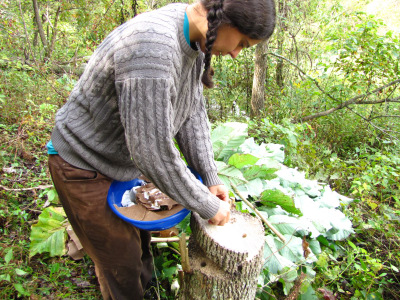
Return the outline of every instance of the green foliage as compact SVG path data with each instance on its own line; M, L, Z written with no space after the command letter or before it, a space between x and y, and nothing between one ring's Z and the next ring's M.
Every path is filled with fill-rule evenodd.
M299 215L301 216L302 215L301 211L297 208L295 206L293 199L279 190L266 190L262 192L260 199L262 204L266 206L270 206L274 207L278 205L287 212Z
M391 31L387 31L384 35L378 34L378 29L383 26L383 21L362 12L351 13L341 20L337 25L342 30L337 30L338 28L331 27L328 31L326 35L328 43L326 50L330 52L336 60L333 68L329 71L333 73L340 74L344 80L341 86L337 85L333 87L336 91L344 92L343 88L358 92L364 90L366 86L379 83L374 81L379 79L380 82L386 82L399 75L399 62L400 50L398 37ZM325 63L324 70L326 72L332 67Z
M316 264L317 275L314 283L316 287L324 286L346 297L351 294L355 298L368 299L372 297L391 297L388 295L397 295L396 288L398 284L396 269L400 259L395 250L399 243L398 237L399 223L398 169L399 165L397 148L392 147L392 143L384 143L379 150L369 146L355 147L355 150L341 157L328 148L327 144L316 144L316 139L315 130L306 124L300 126L291 124L284 131L278 126L274 126L269 122L259 123L249 130L259 141L268 142L278 141L286 143L285 152L292 156L290 161L284 160L292 165L306 170L308 174L316 176L320 180L328 179L331 185L356 197L356 201L352 204L350 209L343 212L352 219L358 242L364 250L357 250L361 261L366 261L367 269L382 265L382 269L372 273L349 262L345 265L341 263L353 255L354 249L346 242L332 242L328 239L333 237L341 240L347 236L349 231L342 237L337 228L329 226L342 227L343 234L351 227L338 221L346 215L336 216L333 211L317 211L309 206L310 201L298 206L301 211L324 220L332 218L325 229L314 222L313 226L288 215L275 215L275 211L269 211L263 207L259 207L272 223L281 233L302 236L317 236L321 229L324 234L318 236L318 248L315 243L310 243L310 248L318 258L319 263L328 257L330 263L325 269ZM266 294L275 295L279 290L264 271L264 292L258 295L263 300ZM317 194L315 182L301 180L300 189L313 199ZM338 202L338 194L327 189L322 195L322 205L331 205ZM281 168L275 174L276 178L290 179L288 174L281 175ZM297 187L289 180L284 186ZM344 197L341 201L348 202ZM375 237L379 233L380 238ZM314 281L308 278L308 282Z
M32 225L31 235L30 238L31 242L30 249L30 257L31 257L38 253L49 253L50 257L59 256L65 254L65 246L67 234L66 231L66 217L64 212L62 209L58 209L54 207L45 208L39 217L37 224Z
M269 249L276 249L270 261L281 262L270 267L278 273L272 275L266 267L260 277L260 289L256 297L263 299L276 299L288 293L302 273L307 274L301 285L299 299L313 299L324 296L320 289L331 290L340 299L399 299L399 224L400 212L398 131L398 103L386 101L399 97L398 85L359 99L377 103L352 106L306 124L293 124L291 120L329 109L399 78L399 37L395 30L390 31L384 23L390 24L397 8L393 8L382 20L361 12L365 1L284 1L278 9L277 30L270 40L269 51L289 59L309 76L304 75L285 61L272 55L267 56L265 119L248 121L251 97L254 49L246 49L236 61L226 57L213 60L216 88L205 91L210 119L214 121L239 120L249 124L249 135L255 139L250 141L245 130L232 131L222 143L222 132L216 140L217 159L221 177L226 184L234 183L242 193L249 197L280 232L292 237L296 245L304 235L318 261L307 263L298 252L298 261L293 262L297 252L284 253L279 239L268 237ZM50 137L55 111L65 102L87 58L110 31L135 14L130 2L106 0L99 2L75 0L66 2L39 2L40 12L45 13L44 26L47 37L51 37L55 14L61 4L54 50L49 59L44 60L45 50L37 36L31 1L21 1L22 16L15 1L1 2L0 25L1 44L0 65L0 164L1 186L12 190L0 189L0 299L47 298L51 297L68 298L96 299L100 296L90 259L74 262L64 257L50 257L47 252L30 257L29 240L32 225L49 204L58 205L54 189L37 188L52 183L46 167L45 145ZM170 243L155 252L161 285L156 293L166 298L175 298L170 286L174 284L179 267L174 245ZM263 206L260 196L267 189L294 199L294 206L304 214L300 217L282 209ZM166 1L151 2L137 1L136 13L164 5ZM301 183L288 180L282 169L282 163L289 168L297 168L303 172L294 173ZM328 207L334 203L346 203L334 191L356 198L350 206ZM310 222L306 220L307 214L320 215L330 222ZM343 239L350 233L346 217L351 219L355 233L341 242L331 238ZM180 226L180 230L190 233L187 218ZM321 189L316 180L328 183L332 189ZM238 201L238 209L251 210ZM273 144L284 145L283 149L272 149ZM376 12L387 10L390 5L386 5ZM344 214L334 215L340 207Z
M387 280L385 277L388 273L382 272L384 265L380 259L372 257L373 254L362 248L357 246L352 242L348 241L349 247L345 250L340 250L335 253L328 251L321 254L316 264L316 269L320 272L324 274L324 282L320 282L321 276L317 277L317 281L324 286L332 285L336 285L336 289L341 293L346 294L346 293L354 295L351 299L383 299L383 290Z
M244 141L230 148L234 153L227 159L229 165L217 160L220 177L228 187L238 185L237 188L244 196L254 200L257 207L277 230L284 235L287 242L285 243L274 237L267 231L264 255L265 262L264 267L267 272L263 272L259 281L261 291L266 285L276 282L283 283L283 294L288 295L299 275L296 269L303 267L308 270L306 283L311 283L315 275L312 269L312 264L321 252L320 242L317 238L321 236L326 240L342 240L348 237L353 231L351 222L338 208L351 202L351 200L332 191L328 186L322 187L315 181L305 179L304 175L296 170L288 168L282 164L284 157L281 145L269 144L257 145L253 139L244 139L246 131L241 130L246 126L239 123L227 123L215 128L211 134L214 143L220 146L218 138L222 137L229 142L230 133L240 131L232 129L240 128L242 134L237 137ZM271 171L265 180L265 172L250 172L261 176L254 177L249 181L244 181L242 173L256 166L271 166L275 176L271 177ZM303 241L307 236L314 255L304 257ZM252 211L242 202L238 209L245 211ZM287 131L283 130L289 137L294 136ZM308 288L304 287L303 293L307 292ZM297 145L296 139L292 142ZM222 157L226 160L226 156Z
M367 147L362 150L358 148L357 155L358 153L357 166L363 172L358 172L361 176L353 178L351 189L352 193L363 201L366 201L371 208L374 209L379 205L379 201L389 201L399 197L400 184L399 180L400 172L400 160L397 152L395 153L384 153ZM354 163L353 161L349 161L349 163Z
M238 123L228 123L214 129L211 138L212 143L214 152L214 156L216 160L225 161L234 153L236 148L243 143L245 138L247 134L247 125ZM233 126L236 124L238 126Z
M3 258L0 258L0 282L3 281L10 283L19 297L24 296L31 296L24 286L25 278L31 273L31 269L26 271L22 269L16 264L13 262L14 256L14 250L11 246L6 252Z
M0 176L0 237L0 299L20 299L37 298L47 298L57 295L58 299L74 298L78 293L82 299L98 299L100 295L92 261L86 258L82 261L76 262L64 256L51 258L47 252L30 257L30 245L31 225L37 222L39 216L49 204L58 205L58 200L53 188L49 188L51 179L47 169L47 158L45 146L50 136L54 115L53 100L58 98L47 95L50 99L45 102L50 105L36 105L32 102L27 103L32 115L24 115L22 108L20 115L10 109L17 109L17 103L9 103L7 109L3 111L0 117ZM14 121L7 117L8 112L12 112ZM9 91L13 88L8 86Z
M178 243L157 243L156 247L153 250L155 272L157 277L157 288L152 286L152 290L148 291L152 294L163 299L175 299L177 292L179 288L178 277L178 271L182 269L178 263L176 263L180 261L180 256L178 251L179 247ZM164 283L159 285L158 282Z

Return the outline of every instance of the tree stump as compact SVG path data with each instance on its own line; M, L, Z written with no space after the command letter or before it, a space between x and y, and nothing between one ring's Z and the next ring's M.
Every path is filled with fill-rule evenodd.
M189 260L191 271L184 274L180 295L180 299L189 300L213 299L254 300L257 287L257 279L263 265L264 229L262 223L257 219L248 214L241 213L236 211L231 211L230 221L224 226L217 226L211 225L197 214L192 212L191 221L192 234L189 240Z

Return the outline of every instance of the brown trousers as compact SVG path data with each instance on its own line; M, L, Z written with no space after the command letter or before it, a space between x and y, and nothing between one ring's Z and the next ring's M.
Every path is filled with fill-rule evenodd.
M107 195L112 179L94 171L90 171L77 168L66 162L58 155L49 155L49 167L53 182L68 218L85 251L95 263L96 273L104 300L129 300L143 299L144 290L152 275L152 256L150 246L151 232L139 229L117 217L107 205Z

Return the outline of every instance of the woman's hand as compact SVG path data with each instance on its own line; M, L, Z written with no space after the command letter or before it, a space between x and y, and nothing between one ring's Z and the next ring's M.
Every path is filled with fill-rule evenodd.
M230 206L229 202L222 201L221 200L219 209L216 215L208 220L208 222L209 224L222 226L226 224L229 220L230 216Z
M225 186L226 185L216 185L214 186L210 186L209 188L210 192L222 200L218 211L216 215L210 219L208 220L209 224L217 225L222 226L228 222L230 217L230 201L229 197L228 190Z
M209 189L212 194L216 196L220 199L227 202L230 202L228 189L227 189L225 185L221 184L222 185L218 185L210 186Z

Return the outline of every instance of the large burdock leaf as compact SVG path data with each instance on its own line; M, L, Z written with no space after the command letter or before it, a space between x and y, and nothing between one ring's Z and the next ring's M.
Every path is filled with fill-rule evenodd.
M331 214L330 212L331 219L330 219L332 227L327 233L327 238L331 240L342 240L346 238L355 231L353 230L351 221L345 216L343 212L339 211L340 210L331 209Z
M278 175L273 174L279 169L277 168L272 168L265 165L256 165L250 167L243 171L244 176L247 180L251 180L256 178L260 178L266 180L270 180L274 178Z
M283 145L275 144L267 144L261 143L260 145L255 142L253 138L248 138L240 147L240 151L244 153L248 153L253 155L259 158L264 159L276 160L278 162L283 163L284 159L284 147Z
M246 179L244 178L242 173L240 170L233 166L225 164L225 163L220 161L216 161L216 163L218 171L218 175L219 177L228 188L230 188L231 184L232 183L236 185L241 185L239 184L247 183Z
M277 273L286 267L294 267L295 265L293 262L279 253L279 247L282 247L282 243L276 238L271 235L265 236L264 257L265 262L263 266L268 268L269 273L274 274L279 274Z
M292 235L296 234L301 236L308 235L310 232L312 237L316 238L321 234L310 221L305 218L301 217L294 217L286 215L273 215L267 220L277 228L280 233L285 234Z
M279 250L280 254L295 263L300 263L305 261L309 262L316 261L316 257L315 255L311 255L306 259L304 256L304 250L302 246L303 241L301 238L294 236L285 234L284 236L286 240L286 243L284 244L281 242L282 245Z
M259 197L261 193L265 190L265 187L263 182L264 181L259 178L257 178L248 182L248 183L237 186L237 188L241 193L243 197L248 198L248 196Z
M241 169L246 166L251 166L255 164L255 163L260 159L250 154L243 154L235 153L229 158L228 163L229 164L236 167L236 168Z
M31 257L38 253L49 253L51 257L64 255L66 252L65 244L67 236L66 229L66 217L62 208L50 207L44 209L39 218L38 223L31 226L30 245L30 252L29 256Z
M236 153L239 146L244 142L247 137L247 129L248 125L244 123L230 122L217 126L211 133L211 138L214 154L215 160L226 161L232 154Z
M296 214L298 215L302 215L302 212L297 208L296 207L294 202L292 198L281 191L276 189L274 190L268 189L270 190L265 190L261 195L261 202L263 205L272 206L279 205L285 210L290 213Z

